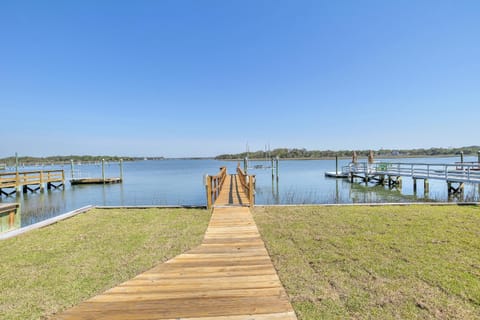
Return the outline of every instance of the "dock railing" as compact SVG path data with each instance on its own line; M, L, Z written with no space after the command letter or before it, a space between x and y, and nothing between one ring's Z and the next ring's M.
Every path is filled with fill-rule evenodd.
M35 185L43 185L44 183L61 182L63 183L65 179L64 174L64 170L42 170L40 171L34 171L12 172L8 172L0 173L0 189L5 188L14 188L22 186Z
M207 199L207 208L210 209L215 201L219 195L227 174L227 170L226 167L222 167L221 166L220 171L217 175L213 176L208 176L207 174L205 183L206 187Z
M255 202L255 175L248 175L241 169L240 165L238 165L237 170L237 175L245 193L247 194L249 201L250 207L253 207Z
M344 168L351 174L385 175L398 176L405 176L420 179L434 179L455 182L480 183L480 172L478 169L479 164L477 162L469 163L442 164L426 163L395 163L381 162L370 164L366 162L351 164Z
M473 171L480 170L480 162L455 162L456 168L458 170L462 170L466 167L464 166L469 166L473 165L474 166L470 167L470 170L475 170Z

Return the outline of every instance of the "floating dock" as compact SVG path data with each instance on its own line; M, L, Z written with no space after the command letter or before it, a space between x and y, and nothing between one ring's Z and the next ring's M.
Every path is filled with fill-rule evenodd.
M71 165L71 177L70 181L71 185L79 185L100 184L108 184L123 183L123 161L121 158L119 163L120 173L120 177L106 177L105 170L105 160L102 159L102 177L100 178L84 177L86 178L74 178L74 165L72 160Z
M71 179L70 181L71 185L90 184L107 184L122 183L122 179L118 177L113 177L115 178L85 178Z
M334 178L347 178L349 177L349 173L347 172L325 172L325 177Z

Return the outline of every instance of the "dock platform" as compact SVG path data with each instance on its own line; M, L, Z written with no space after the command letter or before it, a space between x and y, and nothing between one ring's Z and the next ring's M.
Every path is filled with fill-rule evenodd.
M352 163L348 166L344 167L343 171L348 172L351 182L357 177L367 184L370 181L374 181L378 184L384 184L388 181L388 186L401 187L402 183L402 177L407 177L413 179L413 188L415 194L417 189L417 180L423 180L424 184L424 192L428 194L429 186L429 180L441 180L446 182L449 196L463 193L465 183L476 184L480 184L480 163L460 163L450 164L428 163L391 163L387 162L371 163Z
M113 178L104 178L106 179L100 178L85 178L71 179L70 181L71 185L90 184L106 184L121 183L123 179L115 177Z
M218 197L213 205L212 216L202 244L195 248L149 270L122 284L86 301L62 314L58 315L57 319L149 319L242 320L264 320L268 319L285 320L297 319L286 293L280 281L256 226L249 208L250 204L237 175L225 175Z

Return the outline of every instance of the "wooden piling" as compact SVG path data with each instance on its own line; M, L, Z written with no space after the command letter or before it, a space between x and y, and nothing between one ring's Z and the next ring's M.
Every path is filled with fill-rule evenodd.
M336 166L336 176L338 176L338 155L335 156Z
M104 183L105 181L105 161L106 160L102 159L102 179Z
M44 192L44 178L43 171L40 171L39 176L39 182L40 180L39 188L40 192Z
M415 178L413 178L413 191L415 195L417 192L417 179Z
M254 207L254 191L255 193L254 182L255 177L254 175L250 175L249 177L248 175L249 182L248 180L249 188L249 201L250 207Z
M71 178L73 181L74 177L74 162L72 158L71 160Z
M424 194L428 194L429 192L429 181L428 179L424 179Z
M271 171L272 181L274 178L274 169L275 171L274 166L274 159L275 158L271 157Z
M464 183L462 182L460 182L456 188L452 185L452 182L448 181L447 182L448 194L449 196L457 194L462 194L464 191Z
M210 210L212 206L212 191L211 180L211 176L207 175L205 177L205 184L207 200L207 209L209 209Z
M276 156L276 166L275 164L276 170L276 179L278 183L279 175L279 156ZM480 158L480 155L479 156Z
M123 182L123 159L120 159L119 168L120 166L120 178Z

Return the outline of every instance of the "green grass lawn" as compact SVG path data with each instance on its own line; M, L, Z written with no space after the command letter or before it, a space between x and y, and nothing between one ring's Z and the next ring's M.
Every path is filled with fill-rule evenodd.
M210 211L197 209L96 209L45 228L32 231L11 239L0 241L1 262L0 267L0 319L33 319L46 318L133 277L142 272L185 251L201 242L210 217Z
M468 206L417 206L307 207L259 207L255 209L254 216L281 279L300 319L480 319L480 208Z

